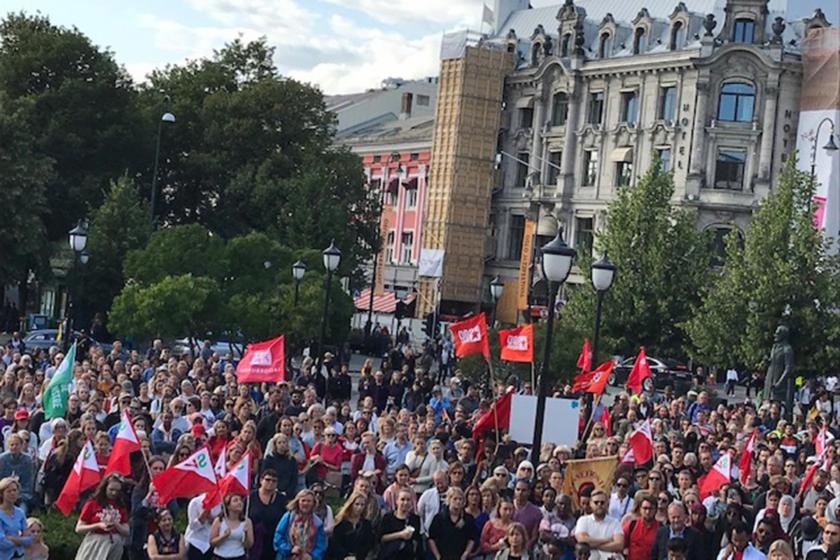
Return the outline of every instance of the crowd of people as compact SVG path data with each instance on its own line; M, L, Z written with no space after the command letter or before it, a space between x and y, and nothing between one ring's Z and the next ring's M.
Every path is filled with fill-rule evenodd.
M75 557L82 560L150 559L405 560L681 560L836 559L840 548L840 463L834 463L840 403L833 398L838 379L809 380L799 391L793 419L785 420L779 403L740 400L706 385L678 395L672 388L638 394L611 388L606 413L594 415L588 400L570 393L570 385L555 385L553 395L581 399L581 443L575 448L547 443L535 454L511 439L503 427L474 438L473 426L505 392L530 393L531 386L514 378L493 384L492 395L463 376L446 340L415 349L401 344L382 361L366 360L358 376L351 376L348 365L328 352L319 365L306 357L284 382L258 385L237 384L234 360L205 349L197 355L175 355L158 339L147 351L127 350L117 341L107 354L96 344L77 354L65 417L46 419L41 394L64 358L58 348L31 351L19 344L7 346L0 360L0 438L0 559L51 557L44 536L52 528L38 519L50 513L85 443L92 441L98 464L105 468L123 413L128 412L143 449L133 455L131 476L109 473L77 503L75 531L82 538ZM204 495L160 503L153 478L205 446L215 463L223 455L230 469L248 454L254 467L248 495L227 494L220 504L205 506ZM572 493L565 473L570 460L615 457L616 467L604 487L589 486ZM626 460L630 436L646 418L651 424L654 455L645 465ZM733 477L709 495L701 495L698 483L725 453L732 455ZM751 440L752 460L749 472L740 473L737 465ZM817 438L830 439L818 457Z

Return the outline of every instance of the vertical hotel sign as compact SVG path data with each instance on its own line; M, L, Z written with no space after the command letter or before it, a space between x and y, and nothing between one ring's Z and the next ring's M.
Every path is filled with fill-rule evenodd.
M528 299L530 283L530 278L529 276L533 251L535 224L535 220L527 219L525 223L519 267L517 293L517 309L524 310L528 308Z
M390 221L388 216L383 214L383 218L381 223L380 238L380 251L376 260L376 283L374 287L374 294L377 296L385 294L385 262L387 253L386 246L390 225Z

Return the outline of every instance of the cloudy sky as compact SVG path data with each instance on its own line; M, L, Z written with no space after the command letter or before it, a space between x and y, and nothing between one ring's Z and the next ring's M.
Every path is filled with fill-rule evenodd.
M111 49L120 63L139 81L153 68L207 55L240 35L246 40L266 36L276 48L275 62L282 73L318 85L328 94L353 92L375 87L386 77L418 78L437 74L440 37L443 32L466 27L477 29L480 24L482 0L125 0L0 0L0 12L21 10L46 14L57 24L77 27L97 44ZM796 0L798 6L834 4L837 0ZM534 6L559 5L563 0L531 0Z

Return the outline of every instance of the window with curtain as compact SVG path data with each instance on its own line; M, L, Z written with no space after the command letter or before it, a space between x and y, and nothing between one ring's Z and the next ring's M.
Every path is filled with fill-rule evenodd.
M594 92L590 94L589 115L589 124L601 124L603 116L604 102L604 92Z
M744 182L746 159L746 150L739 148L719 148L716 161L714 188L718 189L735 190L742 190Z
M660 92L659 117L660 120L667 120L674 121L676 117L676 109L677 105L676 88L675 86L667 86L661 88Z

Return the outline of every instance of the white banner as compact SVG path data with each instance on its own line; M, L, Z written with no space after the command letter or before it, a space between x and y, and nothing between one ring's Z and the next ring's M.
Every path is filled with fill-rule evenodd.
M560 445L567 445L573 448L577 445L577 441L580 409L578 399L547 398L543 426L542 442ZM537 397L528 395L514 395L511 404L510 427L509 432L512 440L520 444L532 444L536 413Z
M422 248L420 254L418 266L418 276L423 277L440 278L443 274L443 270L444 250Z

